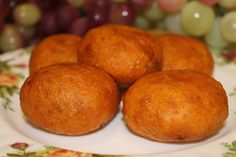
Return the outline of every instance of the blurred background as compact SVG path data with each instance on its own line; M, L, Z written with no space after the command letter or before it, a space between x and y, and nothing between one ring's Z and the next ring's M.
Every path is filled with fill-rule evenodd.
M131 25L141 29L154 32L160 30L185 35L189 35L204 41L215 52L223 52L232 58L236 58L236 0L0 0L0 54L20 48L35 44L47 36L59 33L72 33L82 36L90 29L108 23L117 23Z

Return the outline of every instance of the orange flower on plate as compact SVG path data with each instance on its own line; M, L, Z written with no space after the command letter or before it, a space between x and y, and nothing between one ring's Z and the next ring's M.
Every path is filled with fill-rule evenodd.
M19 79L18 78L18 77L12 74L4 72L0 72L0 86L6 86L11 87L17 85Z
M47 157L93 157L93 155L88 153L83 153L72 151L61 149L56 149L54 150L47 155Z

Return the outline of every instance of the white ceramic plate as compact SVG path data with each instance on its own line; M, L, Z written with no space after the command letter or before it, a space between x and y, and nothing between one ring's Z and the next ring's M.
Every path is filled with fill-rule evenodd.
M228 152L236 155L236 149L231 151L228 147L234 147L233 141L236 140L236 98L235 94L236 80L236 65L232 64L216 65L214 76L216 79L222 83L228 95L229 105L229 116L223 128L215 135L203 141L189 144L170 144L155 142L146 139L135 135L128 130L124 124L121 113L120 113L104 128L91 134L83 136L62 136L49 133L34 127L26 121L21 111L19 104L18 91L12 86L17 85L19 89L24 79L19 75L23 75L25 79L28 74L28 69L27 65L30 54L28 49L23 49L0 56L0 99L2 106L0 110L0 155L4 155L7 156L7 153L18 153L23 152L28 153L32 152L36 153L41 152L51 153L57 151L57 153L60 149L44 147L46 145L53 146L78 152L88 152L93 154L85 154L88 155L96 154L117 155L121 155L136 156L140 155L145 156L158 156L162 157L171 156L178 156L185 157L189 156L193 157L201 156L214 157L226 155ZM9 145L19 142L16 144L11 146ZM69 151L65 151L68 153L73 153ZM222 143L229 143L223 145Z

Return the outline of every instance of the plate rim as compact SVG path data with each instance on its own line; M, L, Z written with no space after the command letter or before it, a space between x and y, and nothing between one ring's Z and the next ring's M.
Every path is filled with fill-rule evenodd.
M150 157L155 156L166 157L177 156L186 157L190 155L194 157L198 157L199 156L199 152L202 153L208 154L208 157L211 157L222 156L227 153L229 148L224 149L226 148L221 144L224 143L228 143L229 145L233 143L236 138L236 125L231 131L220 137L211 141L204 143L203 144L191 147L188 149L179 150L167 152L160 153L156 154L156 153L152 154L140 155L136 154L132 155L124 155L127 156L135 156ZM26 135L19 134L19 132L14 130L10 130L12 129L7 122L3 120L5 119L3 112L5 112L6 111L2 108L0 111L0 128L4 128L5 131L0 131L0 135L1 139L4 142L0 142L0 155L3 151L3 155L7 155L5 153L11 150L12 150L11 144L15 142L21 142L30 143L30 145L34 145L35 146L31 148L33 149L38 149L42 148L46 145L45 144L35 141L25 136ZM6 58L14 57L20 54L20 55L24 55L27 53L24 52L28 51L32 50L32 47L28 47L30 48L26 48L20 49L0 55L1 58L0 61L4 60ZM213 147L220 148L214 152L220 152L221 150L221 155L217 154L206 151L206 147L207 148L209 149ZM5 130L9 136L19 136L16 141L15 141L11 138L4 138L6 134ZM223 66L228 66L232 68L236 71L236 65L234 64L228 64ZM232 153L236 155L236 151ZM216 68L218 65L214 67ZM21 54L23 52L25 53ZM202 150L204 151L199 151Z

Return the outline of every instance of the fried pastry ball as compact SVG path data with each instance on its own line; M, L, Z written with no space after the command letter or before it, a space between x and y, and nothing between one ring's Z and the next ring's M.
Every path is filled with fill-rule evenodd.
M98 67L98 68L102 69L112 75L115 79L120 87L124 87L128 86L144 75L157 71L161 69L161 50L160 45L155 39L145 32L136 28L129 26L114 24L109 24L91 30L86 34L81 42L78 55L78 60L79 62Z
M81 41L81 37L75 35L69 34L60 34L56 35L53 35L46 38L39 43L35 48L32 53L30 60L30 74L31 74L43 67L53 64L57 63L70 62L77 62L77 53L79 45Z
M162 70L182 70L187 69L199 71L207 74L211 75L213 71L214 63L212 56L210 52L206 46L205 47L204 43L190 37L185 36L181 35L170 34L167 34L163 35L158 36L160 37L157 36L158 41L160 42L162 47L163 53L163 65Z
M85 134L100 128L113 118L118 111L120 100L120 98L116 83L110 75L99 69L82 64L70 63L61 63L48 66L49 67L42 68L30 76L24 83L20 91L20 103L22 110L29 122L40 128L57 134L72 135L80 135Z
M124 119L128 127L135 133L148 139L157 141L175 143L191 142L204 139L218 132L218 131L222 126L228 115L228 103L226 94L221 84L210 76L203 73L191 70L178 70L174 71L168 71L158 72L145 76L133 84L128 90L123 99L124 106L122 111L123 113Z

